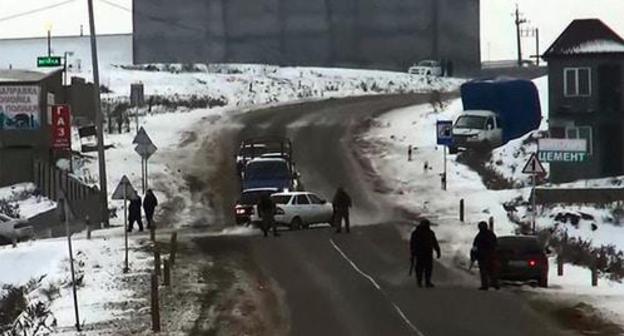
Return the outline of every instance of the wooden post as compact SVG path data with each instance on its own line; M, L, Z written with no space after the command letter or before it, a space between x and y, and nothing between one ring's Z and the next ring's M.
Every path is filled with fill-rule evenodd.
M563 276L564 272L563 260L563 256L559 253L556 259L557 265L557 275L559 276Z
M153 242L155 242L155 225L153 221L153 219L151 224L150 222L150 240Z
M171 238L171 245L170 258L170 262L171 266L175 265L176 256L177 248L177 232L173 232Z
M591 281L592 287L597 287L598 283L598 274L596 265L593 265L591 271Z
M459 211L459 215L460 221L461 222L463 223L465 219L464 214L465 207L464 204L464 198L460 199Z
M162 276L161 271L161 261L159 248L156 244L154 247L154 274L158 277Z
M166 286L170 286L170 269L169 260L165 258L163 261L164 271L164 285Z
M158 277L154 272L151 277L151 305L152 327L153 332L160 332L160 315L159 308Z
M489 222L489 227L490 231L494 232L494 220L493 216L490 216L489 219L488 224Z

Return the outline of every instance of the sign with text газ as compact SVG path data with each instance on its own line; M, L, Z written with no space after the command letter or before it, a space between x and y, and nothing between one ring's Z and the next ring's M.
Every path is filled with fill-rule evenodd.
M553 162L576 163L588 161L587 144L586 139L564 139L547 138L538 140L538 157L541 162Z
M37 86L0 86L0 130L31 130L40 128L40 116L41 112L40 105L40 88Z

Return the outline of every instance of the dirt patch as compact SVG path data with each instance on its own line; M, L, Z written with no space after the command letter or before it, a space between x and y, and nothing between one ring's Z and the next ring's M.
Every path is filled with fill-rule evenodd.
M179 145L178 146L179 148L183 148L197 141L198 139L197 133L193 132L185 132L182 137L182 139Z
M581 335L604 336L616 336L624 334L624 329L605 318L599 311L592 306L583 302L574 304L570 303L557 303L535 298L531 300L531 305L538 310L545 312L561 326L566 329L576 331Z
M466 165L472 170L478 173L488 190L505 190L514 188L515 186L513 179L503 177L503 176L493 169L487 166L486 163L490 161L492 155L490 151L467 151L460 153L457 157L457 162Z

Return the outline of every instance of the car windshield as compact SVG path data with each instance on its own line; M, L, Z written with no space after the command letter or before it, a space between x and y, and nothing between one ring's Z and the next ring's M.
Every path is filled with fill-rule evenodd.
M454 127L462 129L486 129L486 124L487 118L480 116L472 116L467 115L463 116L460 116L457 121Z
M271 197L275 204L283 204L281 205L287 204L291 198L291 196L289 195L276 195Z
M504 251L510 251L521 254L534 254L543 252L543 249L539 243L537 239L528 237L502 237L498 239L498 246L499 250Z
M273 161L264 161L252 162L248 164L245 170L245 179L280 179L289 177L289 171L287 163L284 161L278 160Z
M247 191L242 193L240 199L239 204L244 205L251 205L256 204L259 199L262 195L269 195L275 191L261 190L263 191Z
M422 61L417 65L420 66L427 67L431 67L436 66L436 63L432 61Z

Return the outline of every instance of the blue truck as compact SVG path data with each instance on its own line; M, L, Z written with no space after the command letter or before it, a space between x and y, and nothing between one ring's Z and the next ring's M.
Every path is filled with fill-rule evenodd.
M505 144L511 140L516 139L530 132L539 128L542 118L539 96L537 89L533 82L529 80L504 77L506 78L481 79L474 80L464 83L460 88L462 103L464 109L454 123L452 131L454 147L460 149L484 148L488 150Z

